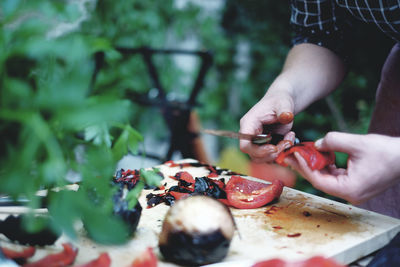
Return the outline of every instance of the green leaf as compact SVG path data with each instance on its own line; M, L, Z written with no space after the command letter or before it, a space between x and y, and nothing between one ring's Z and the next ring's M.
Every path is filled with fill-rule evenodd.
M18 10L18 6L20 5L21 0L2 0L0 5L1 7L2 13L3 11L5 16L12 14Z
M131 125L127 125L125 126L128 132L128 140L127 142L129 151L133 154L137 154L138 148L138 144L141 142L143 142L143 138L141 134L130 126Z
M143 189L145 184L146 183L141 180L139 180L139 181L132 190L129 191L126 196L126 200L128 203L128 209L133 209L137 203L139 196Z
M92 141L95 145L100 145L104 144L106 147L111 148L112 142L112 137L109 132L109 130L106 123L100 123L102 124L89 126L85 128L85 141Z
M49 199L49 207L48 205L49 212L53 219L56 225L60 226L64 233L71 238L76 239L77 237L76 229L74 228L76 223L79 222L82 215L82 206L88 205L80 192L66 191L62 191L60 192L54 192L50 194Z
M85 228L89 236L96 242L103 244L121 244L125 243L128 239L128 228L125 223L120 220L119 218L115 217L110 214L103 214L89 211L85 212L85 216L83 220Z
M120 160L123 156L127 155L128 151L128 145L129 133L125 128L116 141L112 149L114 159L116 160Z
M157 169L151 170L140 169L140 174L141 178L143 178L146 184L147 184L150 186L156 186L160 185L161 180L162 182L163 177L158 174L158 170Z

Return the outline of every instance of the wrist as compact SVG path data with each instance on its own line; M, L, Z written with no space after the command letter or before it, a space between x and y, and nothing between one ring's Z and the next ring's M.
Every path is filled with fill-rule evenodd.
M298 103L296 103L298 99L296 99L296 90L298 89L291 80L287 78L284 72L277 77L268 89L264 97L265 98L275 98L279 101L281 101L285 100L292 103L293 111L292 109L293 114L296 114L303 110L298 109Z

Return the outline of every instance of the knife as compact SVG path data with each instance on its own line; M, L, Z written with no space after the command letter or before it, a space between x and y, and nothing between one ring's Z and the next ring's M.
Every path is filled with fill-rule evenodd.
M201 131L206 134L209 134L217 136L228 137L228 138L248 140L252 142L254 144L261 145L271 143L276 145L279 141L283 140L283 135L277 134L273 134L271 133L254 135L231 131L221 130L205 129Z

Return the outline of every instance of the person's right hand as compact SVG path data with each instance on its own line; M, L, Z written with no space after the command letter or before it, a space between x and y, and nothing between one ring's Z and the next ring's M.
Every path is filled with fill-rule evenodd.
M266 127L270 132L284 135L284 140L275 145L271 144L261 145L252 144L250 141L244 140L240 140L240 147L241 151L248 154L255 163L272 162L280 152L294 143L295 137L294 132L290 132L293 123L294 113L294 105L291 96L284 90L277 90L273 93L269 93L274 90L269 90L266 95L243 116L240 121L240 132L251 134L261 134Z

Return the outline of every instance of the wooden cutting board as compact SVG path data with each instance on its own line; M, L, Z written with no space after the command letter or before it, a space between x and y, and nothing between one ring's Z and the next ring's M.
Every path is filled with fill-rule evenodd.
M261 208L250 210L242 210L231 208L238 229L232 241L228 255L224 261L231 266L240 266L247 267L257 261L273 258L280 258L292 261L308 258L312 256L319 255L330 257L343 264L349 264L379 249L389 242L400 230L400 220L368 211L285 187L279 200L271 204ZM157 247L158 239L164 217L169 208L164 204L160 204L152 208L146 209L146 195L151 192L158 193L151 190L143 190L139 200L144 208L136 234L129 243L122 246L104 246L96 244L83 237L75 244L80 249L75 263L84 263L95 258L102 252L107 251L112 259L112 266L127 266L148 247L153 247L156 254L161 258ZM169 177L180 171L187 171L194 177L200 177L208 175L209 171L202 167L169 167L165 165L157 166L165 177L163 184L167 182L167 188L178 183ZM38 259L49 253L59 251L63 242L70 241L64 236L58 240L54 246L38 250L33 259ZM160 260L159 267L177 266ZM0 238L0 244L5 242L4 238ZM185 160L181 162L193 162L193 160ZM228 180L230 176L221 176ZM258 180L251 177L244 177L249 179Z

